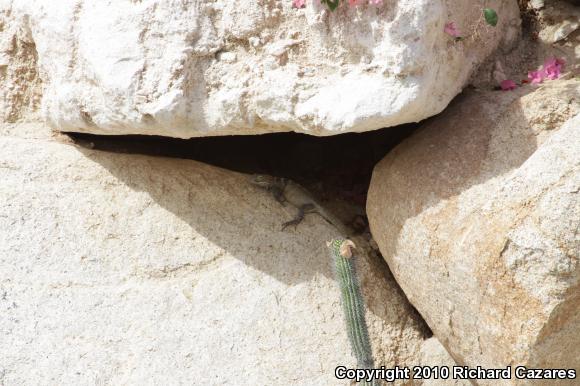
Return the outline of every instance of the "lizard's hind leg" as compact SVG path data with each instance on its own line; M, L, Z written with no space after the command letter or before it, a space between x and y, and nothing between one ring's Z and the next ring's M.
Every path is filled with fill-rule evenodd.
M312 204L304 204L298 208L298 213L296 217L292 220L284 223L282 225L282 230L283 230L289 226L293 226L296 228L298 224L300 224L304 218L306 214L307 214L315 210L315 206Z

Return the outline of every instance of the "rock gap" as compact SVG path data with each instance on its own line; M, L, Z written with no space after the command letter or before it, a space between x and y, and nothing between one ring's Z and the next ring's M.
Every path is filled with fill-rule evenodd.
M77 145L103 151L189 159L247 174L267 174L290 178L305 186L322 202L337 200L348 202L364 211L366 196L374 165L392 149L415 130L419 124L408 124L371 132L361 133L350 133L326 137L318 137L296 133L285 133L180 139L167 137L134 135L124 136L109 136L75 133L66 133Z

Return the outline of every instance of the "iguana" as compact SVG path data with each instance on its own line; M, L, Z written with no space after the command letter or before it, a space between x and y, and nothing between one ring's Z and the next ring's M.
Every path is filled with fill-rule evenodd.
M333 226L344 236L348 236L353 233L344 223L333 214L328 211L318 203L307 190L297 183L285 178L269 176L270 175L254 175L252 179L252 183L270 192L278 202L284 205L287 201L298 210L296 217L292 220L282 224L282 230L289 226L297 226L304 218L307 213L317 213Z

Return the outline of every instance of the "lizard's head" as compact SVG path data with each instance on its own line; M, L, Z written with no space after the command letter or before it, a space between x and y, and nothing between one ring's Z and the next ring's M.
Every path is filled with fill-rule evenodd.
M252 183L255 185L262 187L267 188L275 184L275 178L271 176L267 175L263 175L257 174L252 176Z

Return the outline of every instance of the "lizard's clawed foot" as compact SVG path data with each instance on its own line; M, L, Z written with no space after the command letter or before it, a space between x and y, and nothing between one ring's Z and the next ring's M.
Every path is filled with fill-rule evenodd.
M295 230L297 226L302 221L301 217L300 219L296 219L286 222L282 224L282 230L284 230L288 227L293 225Z
M292 220L288 222L282 224L282 230L283 230L289 226L294 226L295 230L297 226L297 225L301 223L307 213L310 213L315 210L315 206L312 204L303 204L299 209L299 211L295 219Z

